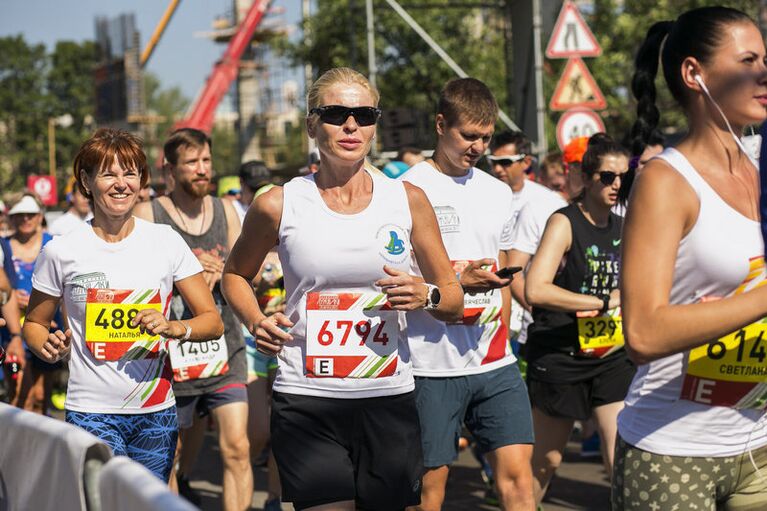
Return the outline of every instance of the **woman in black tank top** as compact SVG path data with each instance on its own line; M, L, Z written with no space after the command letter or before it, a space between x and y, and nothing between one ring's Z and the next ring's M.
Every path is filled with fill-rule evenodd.
M623 350L618 283L622 218L611 211L617 202L621 178L628 168L628 152L605 134L597 134L591 138L582 162L584 190L572 204L554 213L549 220L526 280L525 296L533 308L533 319L528 336L528 385L533 411L536 442L533 457L533 472L536 477L536 497L540 503L552 475L558 466L575 420L586 420L593 415L599 427L606 469L611 473L613 447L615 442L617 417L635 370Z

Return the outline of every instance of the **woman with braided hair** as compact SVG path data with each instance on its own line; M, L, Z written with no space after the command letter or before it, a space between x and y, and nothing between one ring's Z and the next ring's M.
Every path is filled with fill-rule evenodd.
M679 143L648 163L637 179L631 196L623 234L621 293L627 350L639 367L619 418L612 495L613 510L722 509L737 511L767 509L767 429L764 418L767 389L766 363L767 299L763 242L760 231L758 174L750 156L739 138L744 127L767 120L767 70L765 45L756 23L742 12L727 7L707 7L684 12L677 20L653 24L637 56L632 87L639 105L635 133L646 140L660 122L654 83L660 57L667 86L687 117L688 133Z

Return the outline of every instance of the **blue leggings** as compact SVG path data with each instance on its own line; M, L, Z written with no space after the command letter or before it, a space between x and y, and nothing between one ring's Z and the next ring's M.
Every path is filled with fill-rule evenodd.
M96 436L110 447L115 455L127 456L145 467L164 482L168 481L174 458L178 434L178 427L176 406L156 412L140 414L107 414L66 411L66 422L77 426Z

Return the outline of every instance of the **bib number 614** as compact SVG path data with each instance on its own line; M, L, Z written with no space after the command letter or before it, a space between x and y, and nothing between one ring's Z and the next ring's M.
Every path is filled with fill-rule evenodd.
M317 340L320 345L325 346L331 346L337 339L340 346L346 346L353 330L356 335L352 342L359 342L359 346L365 346L372 332L372 342L386 346L389 341L388 335L384 330L386 321L381 321L377 326L373 332L373 325L370 320L364 320L356 322L349 320L325 320L322 325L317 335Z

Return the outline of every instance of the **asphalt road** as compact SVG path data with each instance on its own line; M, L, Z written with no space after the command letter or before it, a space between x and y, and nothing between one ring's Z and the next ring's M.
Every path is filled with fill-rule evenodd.
M551 485L550 490L543 504L545 511L585 510L592 511L609 511L609 486L600 459L581 460L579 453L581 444L573 442L568 447L564 463ZM478 464L469 451L464 451L457 462L451 469L444 511L457 511L474 510L491 511L499 509L484 503L485 487L480 475ZM221 507L221 465L215 432L208 432L197 466L190 476L192 487L199 491L202 497L201 510L206 511L219 511ZM254 470L255 490L251 509L262 510L266 496L266 470L257 466ZM292 506L284 503L283 510L293 510Z

